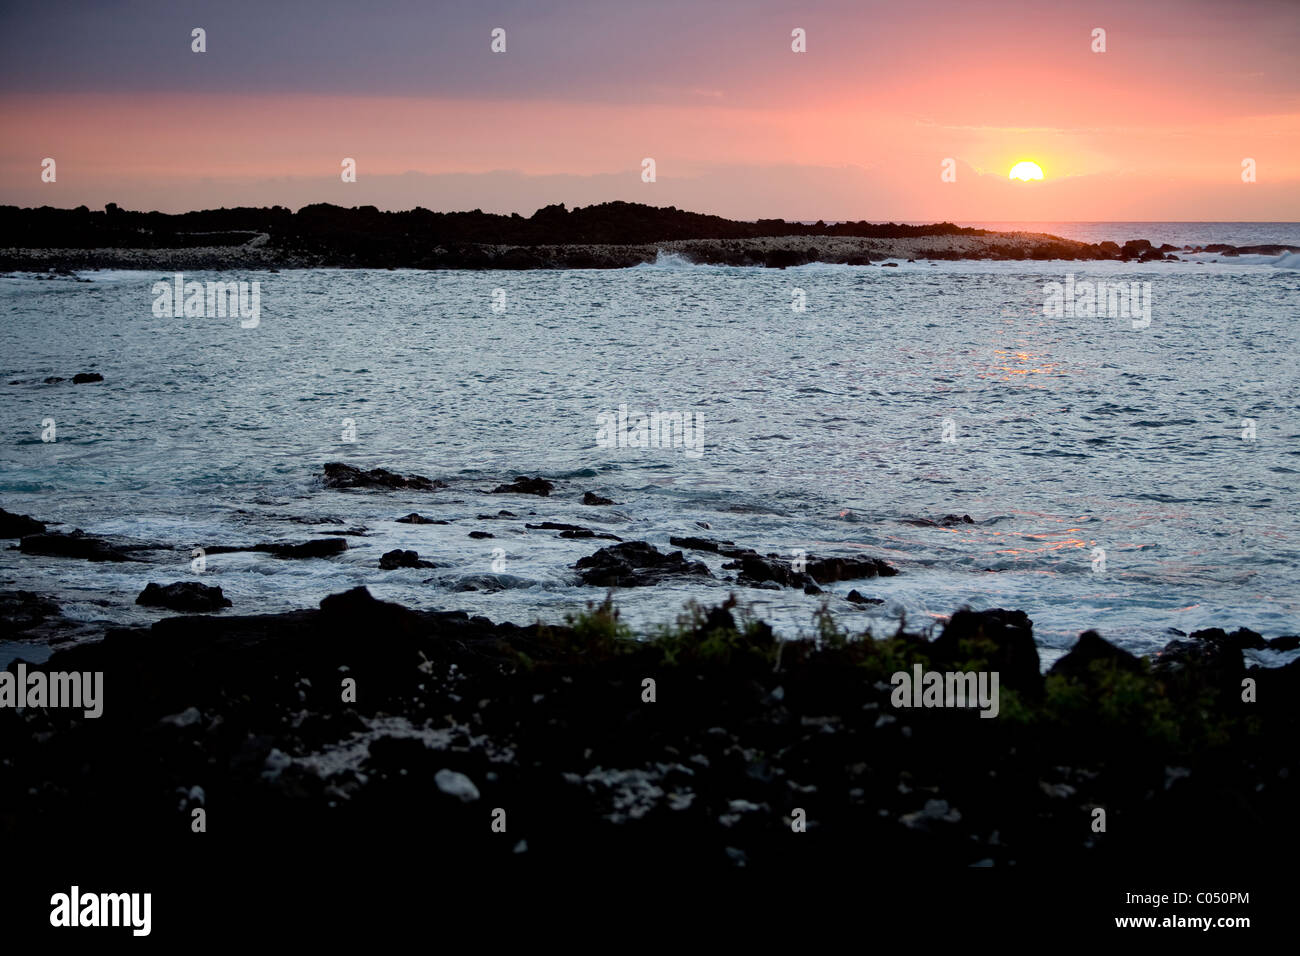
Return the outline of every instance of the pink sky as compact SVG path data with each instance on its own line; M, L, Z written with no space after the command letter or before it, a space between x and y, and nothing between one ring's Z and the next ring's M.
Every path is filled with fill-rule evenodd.
M1295 76L1300 4L1152 3L1135 12L1126 4L1091 3L1026 12L1024 4L918 1L902 12L836 4L789 8L760 3L736 25L715 13L697 24L666 9L669 25L616 11L593 21L590 12L618 7L573 5L569 38L557 40L553 23L511 13L460 14L454 71L423 80L418 56L375 50L387 34L370 20L356 37L308 34L296 44L331 43L355 56L284 76L268 75L279 60L267 49L261 75L256 62L227 77L217 68L245 34L228 35L214 19L207 54L191 54L187 27L157 72L95 71L93 62L48 85L0 73L0 203L182 210L236 204L300 206L308 202L530 213L540 205L627 199L746 218L958 220L1300 220L1300 85ZM1022 158L1042 165L1043 183L1011 183L1006 172ZM489 52L489 30L499 22L509 31L506 54ZM808 30L808 53L791 53L789 31L796 25ZM342 158L357 159L358 183L340 182ZM57 183L42 183L42 158L57 159ZM642 158L656 159L658 182L641 182ZM1091 30L1107 29L1107 52L1091 52ZM1256 160L1257 183L1241 181L1244 158ZM957 182L941 181L941 162L956 160ZM25 45L60 42L31 27Z

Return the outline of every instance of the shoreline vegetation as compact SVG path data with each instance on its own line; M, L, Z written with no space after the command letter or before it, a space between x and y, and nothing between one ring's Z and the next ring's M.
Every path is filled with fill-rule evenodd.
M0 840L54 832L66 839L129 833L133 847L182 847L200 810L212 832L254 844L402 845L433 853L440 867L602 864L618 870L662 859L709 869L863 864L867 857L943 867L1061 867L1233 863L1247 846L1296 847L1300 658L1279 667L1247 666L1244 649L1295 650L1300 639L1212 628L1176 637L1157 656L1138 658L1089 630L1044 673L1029 618L1022 610L962 608L928 634L901 621L876 633L822 607L813 637L783 640L731 596L712 606L690 604L676 622L636 634L619 617L613 590L711 574L703 564L639 541L605 545L573 566L582 581L606 594L562 625L498 623L462 612L420 611L374 598L364 586L324 598L318 608L271 614L229 613L221 589L190 581L148 585L136 603L181 612L138 627L65 621L55 599L23 591L0 591L0 636L22 642L5 671L103 675L102 713L94 719L68 708L0 705L0 738L8 742L0 782ZM674 546L733 558L737 585L804 588L902 573L879 559L809 556L802 565L707 538L673 538ZM53 530L30 516L0 512L0 530L25 553L71 560L130 561L164 545L131 545ZM918 706L895 696L897 674L998 673L995 707ZM397 489L440 490L429 478L330 463L326 486L374 493ZM327 560L347 547L342 537L296 545L210 545L208 554L257 549L278 560ZM554 484L522 476L483 493L551 498ZM375 569L420 566L417 553L397 551ZM53 654L35 663L21 656L29 644L45 643ZM588 529L545 522L528 526L599 538Z
M941 223L926 225L856 222L810 224L780 220L737 221L665 207L613 202L568 210L563 204L544 207L528 217L470 212L438 213L423 209L387 213L370 206L348 208L326 204L309 205L296 212L283 207L206 210L180 214L126 211L110 203L105 210L0 207L0 271L59 271L97 269L191 270L337 268L488 269L581 269L624 268L655 261L663 253L697 264L782 268L815 262L866 266L892 260L1064 260L1179 261L1181 253L1280 255L1300 248L1286 245L1177 247L1141 239L1087 243L1047 234L991 231Z
M381 841L421 825L435 825L439 864L523 861L521 865L671 859L716 868L846 863L869 856L947 867L1231 862L1247 846L1296 846L1296 695L1300 690L1300 660L1280 668L1245 668L1242 653L1259 635L1210 629L1173 642L1155 659L1136 658L1089 631L1046 674L1040 673L1029 617L1013 610L956 611L936 638L900 627L892 634L851 633L825 614L817 638L785 641L729 601L689 612L652 635L632 635L609 598L561 626L499 624L460 612L418 611L375 599L361 587L323 599L319 609L267 615L166 617L147 627L109 628L103 640L57 651L39 670L104 674L103 712L96 720L69 709L0 707L0 734L8 743L0 790L0 835L7 841L35 833L130 833L136 847L174 845L190 837L194 811L202 808L212 829L252 841ZM891 675L916 668L1000 673L1000 710L991 721L972 708L905 708L891 699ZM1245 678L1255 682L1255 701L1242 700Z

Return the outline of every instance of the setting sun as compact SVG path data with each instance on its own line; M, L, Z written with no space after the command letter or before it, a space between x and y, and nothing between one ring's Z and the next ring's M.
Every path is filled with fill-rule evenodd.
M1043 180L1044 177L1041 169L1036 163L1028 161L1023 161L1018 163L1010 170L1009 178L1023 181L1036 180Z

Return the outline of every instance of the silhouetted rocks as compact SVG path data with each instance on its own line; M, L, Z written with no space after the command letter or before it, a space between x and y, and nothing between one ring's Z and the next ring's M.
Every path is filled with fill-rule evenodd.
M284 208L203 210L174 216L150 213L0 207L0 268L72 275L71 269L98 268L232 269L327 268L508 269L623 268L653 261L664 251L701 264L782 268L816 262L898 267L898 261L974 259L1168 260L1172 246L1153 247L1148 239L1086 243L1046 234L1000 233L943 223L920 225L866 222L806 223L769 219L748 222L635 203L614 202L572 209L559 204L539 209L530 217L469 212L437 213L422 209L388 213L369 206L348 208L316 203L294 212ZM1227 254L1279 254L1292 248L1273 244L1235 248L1218 243L1206 249Z
M543 496L548 496L555 487L552 483L540 477L531 478L519 475L512 483L499 485L490 492L494 494L525 494Z
M614 504L613 500L589 491L585 492L581 504L590 506L605 506Z
M133 560L122 547L88 535L78 529L68 534L51 532L41 533L24 536L20 542L20 550L27 554L84 559L94 562L125 562Z
M1296 665L1245 672L1258 680L1258 703L1242 703L1239 683L1221 692L1197 677L1195 659L1178 676L1119 664L1108 679L1079 680L1062 666L1040 698L1019 689L1020 642L1032 627L1020 611L958 612L937 642L907 631L780 641L762 621L738 624L733 602L702 610L642 641L625 637L612 607L595 608L568 625L516 627L457 612L413 611L356 589L321 600L320 608L260 616L165 617L150 627L112 628L102 640L56 650L44 670L107 674L106 707L95 721L70 708L0 708L0 739L6 741L0 807L9 852L50 845L60 821L77 820L74 838L120 833L134 855L175 846L197 804L221 808L221 841L242 864L271 844L289 859L397 845L460 879L478 863L494 874L534 874L576 864L586 873L609 873L629 860L668 859L676 872L715 873L741 863L762 874L834 873L862 863L863 853L954 868L976 864L1026 871L1134 872L1156 860L1181 867L1239 863L1243 846L1264 845L1285 860L1299 847ZM981 719L974 707L897 707L890 676L917 668L1001 671L1001 709L996 719ZM1091 676L1113 657L1096 639L1075 647ZM492 807L510 809L508 838L486 825ZM1096 806L1111 811L1109 832L1094 835L1089 826ZM796 809L808 813L807 836L790 836ZM644 699L646 677L657 680L658 704ZM1205 809L1226 807L1210 827Z
M182 581L163 586L155 583L149 583L137 598L135 603L139 605L160 607L183 612L202 612L213 611L232 606L232 602L223 595L222 589L218 586L207 586L195 581Z
M394 549L382 555L379 562L380 570L391 570L403 568L434 568L438 566L430 561L420 559L418 552L411 550Z
M1095 631L1082 632L1069 652L1053 664L1048 673L1072 678L1087 682L1096 678L1097 672L1095 668L1099 667L1106 671L1120 671L1137 674L1142 672L1142 664L1138 658L1105 640Z
M592 555L578 560L574 566L583 584L602 587L633 587L656 585L668 579L684 576L713 577L703 562L688 562L680 551L663 554L647 542L626 542L604 548Z
M438 524L445 525L450 523L446 520L432 519L422 516L417 513L411 513L395 520L399 523L418 524Z
M377 468L365 471L343 463L326 463L324 467L324 482L326 487L339 489L358 488L378 488L394 490L412 490L429 491L448 487L444 482L417 475L403 476L382 468Z
M472 539L490 539L495 537L492 533L481 531L472 531L467 534Z
M81 384L101 382L104 380L102 374L98 373L78 373L74 375L72 380L74 384Z
M931 644L933 661L956 668L961 662L976 658L984 658L990 670L999 672L1002 685L1032 697L1042 695L1043 681L1037 649L1032 636L1032 622L1023 611L997 608L981 611L962 609L954 613L945 625L941 634Z
M30 535L43 533L46 529L46 523L25 515L12 513L0 508L0 538L19 538Z
M1203 683L1219 688L1231 687L1244 669L1244 657L1240 646L1226 642L1187 639L1171 641L1154 660L1153 669L1158 675L1183 675L1192 677L1199 683Z
M1189 637L1193 640L1208 641L1242 649L1262 649L1270 645L1260 634L1245 628L1240 628L1228 634L1220 628L1211 628L1193 632Z

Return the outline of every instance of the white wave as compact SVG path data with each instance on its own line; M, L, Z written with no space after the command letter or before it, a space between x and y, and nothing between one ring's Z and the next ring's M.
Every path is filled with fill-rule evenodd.
M1283 254L1276 259L1268 263L1275 268L1300 269L1300 253L1296 253L1292 252Z
M680 254L668 252L658 248L655 261L651 263L641 263L631 268L639 270L663 270L672 271L695 270L707 268L719 268L693 262Z

